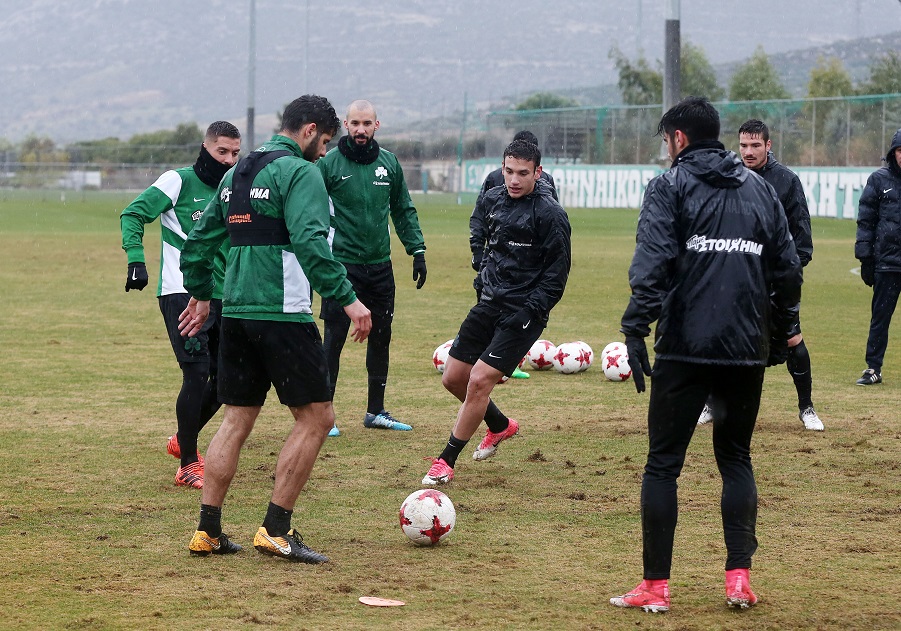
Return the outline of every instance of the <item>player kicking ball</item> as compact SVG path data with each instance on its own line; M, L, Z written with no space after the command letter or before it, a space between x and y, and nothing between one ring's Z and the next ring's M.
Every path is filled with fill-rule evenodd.
M515 420L507 418L489 398L493 388L503 376L510 376L544 330L551 310L563 295L570 268L570 225L565 211L551 194L549 187L541 181L540 150L533 144L517 139L505 149L503 157L504 186L494 187L477 202L487 219L488 239L480 273L482 292L479 300L464 320L450 350L442 381L443 386L462 402L447 445L422 480L423 485L445 484L453 479L456 459L484 419L489 430L472 456L476 460L483 460L493 455L501 442L517 434L520 427Z

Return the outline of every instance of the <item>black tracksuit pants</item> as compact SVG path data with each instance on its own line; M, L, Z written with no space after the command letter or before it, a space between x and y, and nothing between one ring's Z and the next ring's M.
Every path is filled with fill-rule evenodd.
M722 478L721 511L727 555L725 569L750 568L752 556L756 550L757 491L750 456L750 445L758 411L764 373L764 366L731 366L719 364L701 364L660 359L656 361L651 385L648 415L649 451L642 483L641 500L644 579L665 579L670 577L674 537L678 514L677 481L683 467L688 446L696 427L698 417L709 394L714 404L713 442L715 458Z
M901 272L876 272L871 307L871 320L866 351L866 360L867 366L880 374L888 342L889 327L901 292Z

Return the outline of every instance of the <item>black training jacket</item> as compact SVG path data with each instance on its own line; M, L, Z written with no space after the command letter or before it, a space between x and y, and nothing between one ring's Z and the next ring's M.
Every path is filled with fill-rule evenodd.
M484 214L479 212L479 200L491 189L505 184L502 169L495 169L485 178L475 206L470 218L470 247L474 255L480 256L485 247L487 240L487 220ZM558 200L554 179L548 172L543 170L539 179L549 185L550 192L554 199Z
M783 210L772 187L745 166L734 152L726 151L718 141L692 144L678 156L672 168L649 182L638 221L636 249L628 275L633 294L622 319L622 332L628 336L647 337L652 322L657 321L655 347L656 357L687 362L733 365L766 365L771 337L786 339L797 310L802 280L802 269Z
M885 158L886 164L870 175L859 199L855 256L858 260L874 259L876 271L887 272L901 272L901 173L894 155L894 150L901 145L901 128L894 136L891 148Z
M777 161L772 152L768 152L768 159L763 168L758 172L768 183L772 185L784 209L792 237L802 266L806 266L812 260L813 248L809 211L803 188L799 178L795 173Z
M526 308L536 318L546 325L549 313L563 295L571 264L571 229L566 212L553 197L548 186L539 180L531 194L514 200L508 195L506 186L495 187L480 197L476 209L486 217L487 243L479 273L482 286L481 301L504 311L513 312Z

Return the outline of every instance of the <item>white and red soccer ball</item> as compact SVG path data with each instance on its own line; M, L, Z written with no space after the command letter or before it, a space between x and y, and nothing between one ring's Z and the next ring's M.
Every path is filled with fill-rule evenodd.
M593 364L594 356L593 350L589 344L585 342L580 340L575 343L582 347L584 353L583 356L583 360L586 365L582 370L587 370Z
M556 346L550 341L541 339L535 342L528 352L525 358L532 369L539 370L548 370L553 367L554 363L553 358L556 352Z
M591 364L593 352L589 346L583 342L566 342L556 347L556 351L553 357L553 365L556 371L565 374L571 374L581 372L588 369Z
M432 361L434 366L440 374L444 372L448 358L448 354L454 340L449 340L436 348L433 354Z
M454 505L446 494L435 489L421 489L410 494L403 502L399 512L400 526L405 535L417 546L430 546L435 545L447 537L455 526L456 516Z
M632 371L628 361L628 355L626 345L620 342L612 342L603 349L601 359L603 372L608 380L615 381L626 381L631 377Z

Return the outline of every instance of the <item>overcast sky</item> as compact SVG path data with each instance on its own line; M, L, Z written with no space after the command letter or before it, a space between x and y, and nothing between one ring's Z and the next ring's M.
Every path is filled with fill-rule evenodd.
M524 95L534 91L609 84L617 80L608 53L616 45L632 59L641 50L652 62L663 57L665 11L673 0L454 0L385 0L377 5L348 0L256 0L257 42L255 104L258 115L271 115L306 90L324 94L342 109L350 99L375 96L386 127L405 118L430 117L462 109L464 92L470 104L484 107L504 96ZM0 0L0 137L16 139L30 133L84 139L166 128L185 121L241 120L248 104L249 0L153 0ZM901 30L901 2L895 0L687 0L681 2L681 39L702 47L714 65L748 58L759 44L770 54Z

